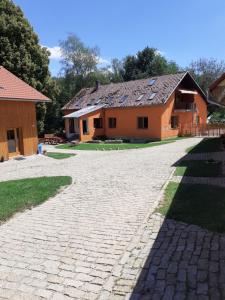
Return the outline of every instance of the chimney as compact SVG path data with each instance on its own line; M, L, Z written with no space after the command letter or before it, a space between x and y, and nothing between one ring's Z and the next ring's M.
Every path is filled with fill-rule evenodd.
M91 93L92 93L96 92L99 88L100 83L97 79L95 82L95 86L92 91Z
M98 89L100 84L99 80L96 80L95 84L96 82L95 91L99 90Z

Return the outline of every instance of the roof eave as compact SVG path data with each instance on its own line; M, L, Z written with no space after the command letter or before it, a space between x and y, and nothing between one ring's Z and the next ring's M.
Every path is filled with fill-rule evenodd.
M207 99L207 101L209 104L224 108L225 108L225 104L220 103L210 99Z
M50 99L43 99L45 100L37 99L18 98L6 97L0 97L0 100L9 101L15 101L19 102L23 101L24 103L24 101L31 102L37 102L35 103L42 102L52 102L52 100Z
M167 97L163 104L166 104L168 100L169 100L171 96L177 88L178 87L180 83L184 78L187 74L189 72L185 72L182 77L177 84L173 89L172 91Z
M218 85L219 83L225 79L225 73L223 73L220 77L215 80L209 87L210 92L211 91L215 89Z

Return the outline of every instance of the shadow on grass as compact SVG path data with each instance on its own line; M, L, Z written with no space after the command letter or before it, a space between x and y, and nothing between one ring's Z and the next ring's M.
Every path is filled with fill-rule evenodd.
M181 160L179 161L174 165L176 168L174 175L177 176L206 177L217 177L222 176L222 162L213 160L209 160Z
M149 247L149 252L144 265L131 295L129 299L133 300L158 299L175 299L179 300L186 299L225 299L225 234L225 212L225 188L201 184L189 184L181 182L181 183L170 182L166 189L164 199L157 209L157 212L165 216L164 220L158 215L154 214L148 223L154 223L154 215L162 220L162 224L156 231L150 226L148 234L149 241L154 240L153 245ZM189 174L189 165L185 161L184 163L186 170L183 175ZM206 143L212 148L211 141ZM159 233L155 238L155 231ZM202 146L196 145L200 150ZM193 148L192 153L197 153ZM176 165L181 163L181 159Z
M185 151L189 154L203 153L212 152L217 152L222 151L222 145L220 136L215 138L205 138L197 145L189 148Z

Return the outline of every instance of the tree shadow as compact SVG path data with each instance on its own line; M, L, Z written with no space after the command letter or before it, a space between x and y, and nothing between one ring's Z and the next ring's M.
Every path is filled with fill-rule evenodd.
M223 151L222 145L221 141L222 143L221 137L217 137L213 138L204 138L200 143L193 147L190 147L188 150L188 154L195 154L206 153Z
M150 218L147 225L145 234L152 243L149 243L147 257L129 299L133 300L158 299L175 299L179 300L184 299L225 299L225 192L225 188L202 184L190 184L184 183L182 179L180 183L169 183L165 193L164 206L160 206L159 212L164 213L165 219L158 213L153 214ZM185 156L174 164L175 166L183 164L187 169L184 176L190 172ZM140 257L146 257L146 245L144 250L139 253ZM200 149L206 146L202 144L197 146ZM200 153L195 150L191 153ZM217 147L211 145L211 140L210 147ZM171 203L168 199L172 199Z

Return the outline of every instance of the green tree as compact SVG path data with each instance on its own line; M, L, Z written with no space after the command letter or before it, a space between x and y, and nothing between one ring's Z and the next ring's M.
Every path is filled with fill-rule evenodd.
M213 58L208 59L206 58L201 58L197 60L192 62L187 69L193 76L198 83L199 85L206 94L211 83L213 82L225 72L225 61L219 61ZM223 122L224 124L225 116L225 109L214 105L208 104L208 111L211 116L210 122L213 123L218 123Z
M60 42L60 45L62 53L62 63L65 73L72 73L75 75L79 75L84 76L88 74L90 72L97 70L97 66L99 59L99 50L97 47L91 48L85 45L84 44L75 34L69 34L66 40Z
M219 107L215 107L210 119L210 123L223 123L224 125L225 121L225 108Z
M123 62L116 58L114 58L113 60L112 58L111 65L111 74L109 74L110 80L110 81L115 83L117 82L121 82L125 80L123 80L124 72Z
M164 57L154 48L147 47L140 51L134 56L128 55L124 60L124 65L123 63L124 71L123 77L125 81L137 79L146 78L152 76L162 75L164 74L175 73L179 71L179 67L176 63L171 61L167 61L165 57Z
M225 61L219 61L213 58L208 59L204 58L201 58L197 60L192 62L187 69L191 73L205 93L206 93L211 83L214 81L225 72Z
M0 0L0 64L29 84L52 99L53 85L48 68L49 62L49 56L50 54L47 49L40 46L38 37L28 21L24 16L22 10L10 0ZM44 131L44 123L46 111L46 104L38 104L37 115L39 133Z
M66 40L60 42L60 44L62 55L62 73L61 77L57 81L61 88L61 92L58 98L62 106L67 102L81 89L85 87L89 87L94 86L96 81L100 81L101 84L105 84L110 82L109 78L109 74L107 70L103 69L102 70L97 68L99 61L99 50L97 47L91 48L87 46L74 34L69 34Z

